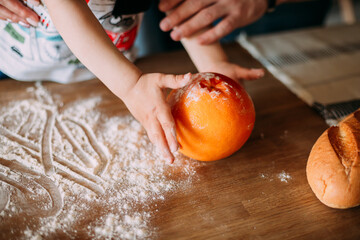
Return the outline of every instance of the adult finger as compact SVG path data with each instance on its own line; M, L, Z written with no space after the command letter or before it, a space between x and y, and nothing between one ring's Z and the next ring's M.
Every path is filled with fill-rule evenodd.
M147 123L143 123L143 125L147 131L147 132L149 139L154 145L158 151L162 154L165 159L166 160L171 163L174 161L174 157L171 153L164 133L162 127L157 119L150 119Z
M39 20L39 19L38 15L28 7L18 0L0 0L0 5L1 5L6 8L10 11L18 16L19 18L27 20L26 21L26 22L36 27Z
M158 6L160 11L166 12L173 9L176 6L182 2L184 1L182 0L160 0L160 1Z
M160 105L159 106L159 111L157 112L157 116L166 138L168 145L169 146L172 153L176 152L178 149L178 144L176 138L176 134L175 125L173 117L171 113L171 109L168 104L162 104Z
M161 88L168 88L175 89L183 87L189 83L191 79L191 73L188 73L184 75L180 75L164 74L158 78L158 86Z
M214 2L214 0L187 0L178 6L163 19L160 23L160 28L164 31L168 31L170 30L198 12L199 12L204 8L208 7L210 4Z
M222 20L215 26L198 37L198 42L201 44L211 44L232 32L237 26L237 23L235 18L229 17L227 17Z
M178 41L183 37L188 37L202 29L212 24L215 20L220 18L224 16L226 14L224 11L224 7L219 9L218 5L213 5L209 7L206 7L208 8L202 10L193 17L173 30L170 34L173 40Z
M20 18L20 17L6 8L2 6L0 6L0 19L2 20L6 20L10 22L18 23L25 27L30 27L30 26L25 19Z
M13 22L16 22L13 19L13 14L15 17L15 14L6 8L0 5L0 19L5 20L11 21L10 20Z

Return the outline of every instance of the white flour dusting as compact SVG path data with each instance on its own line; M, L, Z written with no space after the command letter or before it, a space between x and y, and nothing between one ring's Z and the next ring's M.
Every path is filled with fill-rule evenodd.
M14 101L0 107L0 239L11 239L75 238L80 239L139 239L156 237L156 230L150 223L160 204L173 191L190 186L195 177L196 167L200 164L177 154L174 165L167 164L156 155L141 125L125 110L111 116L102 113L98 107L103 101L102 96L96 96L69 103L64 105L60 96L55 96L48 92L41 84L37 83L34 87L28 88L29 99ZM44 164L50 169L54 168L54 173L47 171L45 175ZM49 121L50 116L53 122Z
M280 173L276 174L276 177L282 182L287 183L293 178L289 175L291 174L286 173L284 170ZM259 177L263 179L269 179L267 180L272 181L275 179L273 178L274 174L262 173L261 173L260 172Z
M277 176L280 180L282 182L289 183L287 182L293 178L289 175L289 174L284 171L282 171L282 172L277 175Z
M274 180L271 176L270 174L266 173L261 173L260 172L259 177L263 179L267 179L271 182Z

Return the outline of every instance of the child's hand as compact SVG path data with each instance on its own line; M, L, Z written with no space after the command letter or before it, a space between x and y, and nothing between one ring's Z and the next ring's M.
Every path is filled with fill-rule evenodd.
M163 89L167 88L176 89L185 86L191 80L191 74L181 75L169 75L157 73L153 73L151 74L143 74L137 82L123 98L122 98L130 111L133 115L143 126L146 130L150 140L169 162L173 162L174 158L172 153L177 151L178 145L176 138L175 124L172 116L170 107L166 102Z
M225 62L218 62L209 67L208 70L210 72L216 72L224 75L229 77L230 78L239 82L240 83L242 83L242 80L255 80L264 76L264 70L262 69L249 69L241 67L239 65L223 61Z

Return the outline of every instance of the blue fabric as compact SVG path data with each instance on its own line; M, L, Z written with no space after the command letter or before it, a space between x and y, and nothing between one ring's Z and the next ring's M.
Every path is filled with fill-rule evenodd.
M0 71L0 81L2 79L9 78L9 77Z
M171 39L168 32L164 32L160 29L159 25L161 20L165 17L165 14L159 11L157 5L158 7L158 1L153 1L149 10L145 12L137 38L135 42L135 46L138 50L138 57L142 57L161 52L169 51L183 48L181 42L176 42Z

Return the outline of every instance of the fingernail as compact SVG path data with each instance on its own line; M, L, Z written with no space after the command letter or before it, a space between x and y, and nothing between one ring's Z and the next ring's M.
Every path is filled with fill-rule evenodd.
M179 147L178 148L178 144L175 143L171 145L173 146L169 147L172 149L170 149L172 153L178 152L177 151Z
M255 73L258 77L263 77L264 76L264 72L263 69L251 69L251 71Z
M28 28L31 26L27 23L25 23L21 21L19 21L18 24L24 27Z
M171 133L176 141L176 142L173 143L171 147L170 145L170 149L172 153L174 153L178 151L179 147L179 146L176 139L177 139L176 135L176 131L175 128L172 128L171 131Z
M166 161L171 164L174 162L174 158L168 157L167 156Z
M180 39L182 38L180 30L176 29L172 31L171 34L170 33L172 39L176 41L182 40Z
M184 82L183 80L183 83L181 87L183 87L187 85L190 81L192 76L193 75L189 72L190 73L185 74L183 78Z
M6 21L10 22L8 23L12 23L14 22L10 19L6 19Z
M186 73L188 74L183 75L183 77L179 82L179 88L185 87L188 83L189 84L191 77L191 73Z
M37 22L30 18L26 18L26 21L32 25L33 27L37 27L38 26L38 22Z
M184 80L185 80L189 81L191 78L192 74L190 72L184 75Z
M39 1L33 0L28 0L27 2L31 5L35 6L39 6L40 2L39 4Z
M163 19L160 23L160 28L164 31L168 31L172 28L171 27L169 20L167 18Z
M162 154L163 157L166 162L171 163L174 161L174 157L169 150L165 149L163 149Z

